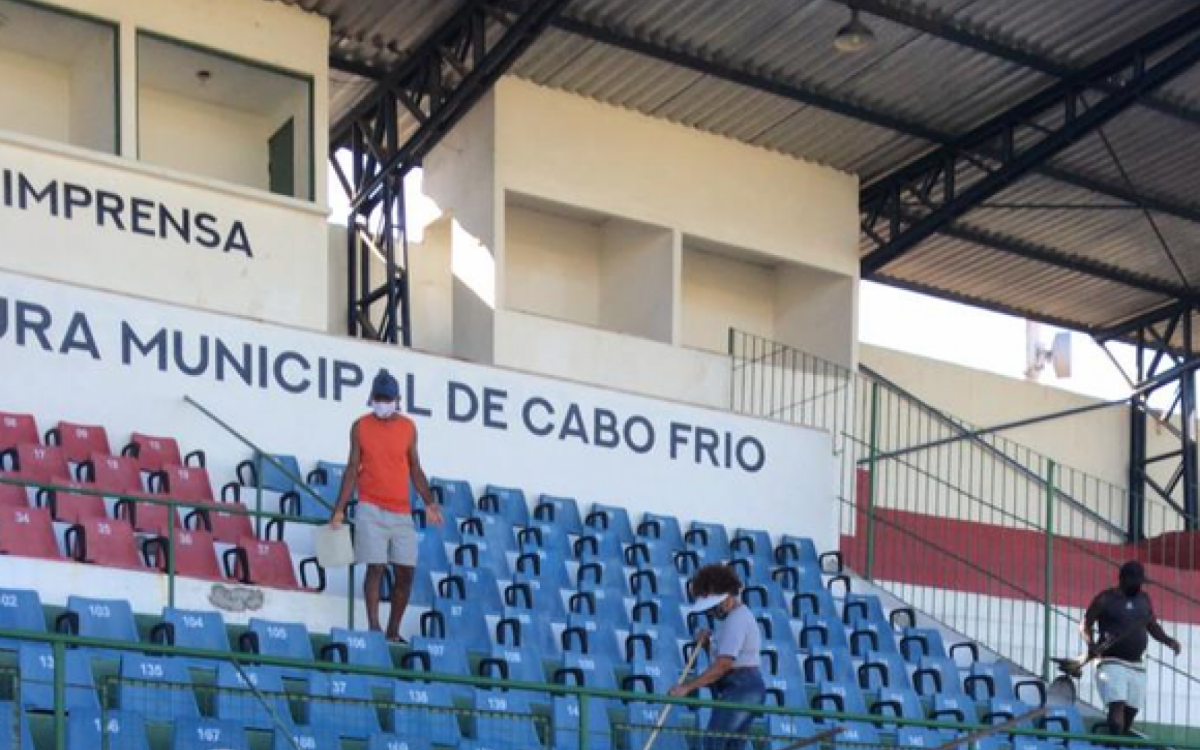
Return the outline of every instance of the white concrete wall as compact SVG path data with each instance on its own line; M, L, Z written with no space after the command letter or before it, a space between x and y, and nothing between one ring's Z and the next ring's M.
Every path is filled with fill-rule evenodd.
M115 51L110 43L96 40L79 52L79 58L71 68L71 92L70 143L108 153L115 153L118 147L116 140L116 114L117 72L114 68Z
M680 238L677 231L610 218L603 227L603 250L601 267L600 326L610 331L638 336L669 344L679 341Z
M265 191L269 185L267 141L275 130L273 122L264 117L143 86L139 102L140 160L145 163Z
M728 331L731 327L775 340L775 271L768 266L689 247L684 241L682 263L682 342L686 346L721 354L728 353Z
M69 68L39 58L0 49L0 75L4 83L0 87L0 128L14 132L64 143L70 142L71 76Z
M511 309L592 326L599 324L601 257L604 241L602 229L597 223L555 214L516 204L509 204L505 215L506 283L506 306Z

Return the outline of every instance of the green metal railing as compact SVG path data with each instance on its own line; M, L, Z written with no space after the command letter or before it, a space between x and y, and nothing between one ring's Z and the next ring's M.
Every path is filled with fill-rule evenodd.
M149 722L165 723L188 714L193 700L197 713L209 717L224 712L246 720L256 713L267 715L259 730L289 732L316 720L321 726L354 725L368 711L382 731L413 731L415 726L431 727L434 717L452 721L462 736L486 735L518 748L531 729L542 746L557 748L567 745L583 750L604 745L627 750L642 750L664 708L672 708L674 718L664 724L658 747L674 747L667 738L709 738L698 711L718 709L747 710L748 706L693 698L674 698L644 693L363 666L338 662L297 660L250 653L202 650L149 643L132 643L53 633L0 630L0 640L49 645L54 657L52 684L55 697L53 713L32 715L33 721L44 721L55 750L65 750L67 734L67 650L92 649L91 663L98 665L101 710L128 709L150 717ZM988 725L770 706L749 707L756 717L768 719L742 736L773 750L818 745L826 747L892 747L900 727L920 727L942 731L953 737L990 730ZM313 695L299 684L267 692L248 686L223 687L216 684L212 673L220 664L236 665L244 674L258 666L304 671L335 680L354 675L386 683L369 696ZM192 664L188 683L155 678L153 669L134 677L123 676L114 665L122 656L183 657ZM475 700L456 699L444 704L431 703L406 690L394 693L394 681L419 691L422 684L474 689ZM1006 727L1003 733L1059 741L1112 742L1112 737L1036 728L1031 725ZM0 664L0 700L14 699L19 707L24 677ZM1161 747L1161 743L1122 737L1119 744L1132 748ZM875 730L879 741L855 741L855 728ZM555 717L555 701L568 701L568 710ZM1179 750L1200 750L1200 745L1178 744ZM788 724L807 731L777 731ZM600 736L606 729L611 733L607 743ZM595 721L595 711L609 722Z
M934 407L865 367L857 372L762 337L730 331L732 410L829 431L839 466L841 550L849 567L914 607L1036 675L1050 675L1048 657L1074 655L1082 649L1077 624L1091 595L1116 584L1116 568L1124 559L1136 556L1156 564L1151 592L1160 618L1184 645L1184 655L1178 660L1155 644L1150 650L1150 704L1139 717L1163 736L1200 722L1200 628L1187 623L1200 623L1200 554L1194 538L1179 534L1189 526L1175 507L1146 498L1145 527L1155 543L1126 545L1129 504L1124 488L1065 465L1004 436L1006 431L1041 421L1024 419L984 431ZM1104 402L1059 413L1065 420L1112 407L1121 402ZM1089 676L1080 690L1086 700L1097 700Z

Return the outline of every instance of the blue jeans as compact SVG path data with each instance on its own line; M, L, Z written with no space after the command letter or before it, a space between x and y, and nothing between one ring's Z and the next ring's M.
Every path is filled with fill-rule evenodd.
M765 686L759 668L735 668L714 685L715 699L720 701L747 704L747 709L713 709L707 729L711 734L704 738L703 750L741 750L749 746L745 738L724 736L730 734L738 734L746 732L754 717L750 706L762 705L765 697Z

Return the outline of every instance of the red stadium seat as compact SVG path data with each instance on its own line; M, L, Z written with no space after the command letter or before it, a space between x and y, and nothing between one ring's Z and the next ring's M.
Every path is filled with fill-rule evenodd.
M37 429L36 422L32 415L0 412L0 450L7 450L24 443L29 444L39 444L41 439Z
M39 504L48 505L54 520L74 524L80 523L87 519L105 519L109 516L102 496L59 490L40 490L38 494ZM80 489L86 489L85 485L60 477L51 479L52 484Z
M215 581L225 580L219 568L212 536L203 531L181 531L175 535L175 568L178 575ZM168 540L164 537L158 537L146 543L148 565L165 572L168 567Z
M29 507L28 499L26 491L24 487L17 485L0 483L0 507L19 508L25 508Z
M214 502L214 495L207 471L204 467L192 467L177 465L168 465L152 477L151 490L158 494L170 495L173 499L198 502Z
M45 509L29 508L0 508L0 554L5 554L56 560L62 560L63 556L59 550L49 512Z
M67 463L60 449L55 446L44 446L38 443L24 443L11 450L7 455L17 475L23 479L36 482L49 483L54 477L70 476Z
M135 432L131 436L130 442L122 453L133 458L138 462L140 470L148 472L157 472L170 465L179 466L185 463L183 459L177 442L174 438L153 436ZM198 453L192 455L202 455Z
M225 552L225 566L228 576L245 584L292 590L302 590L298 584L289 549L286 542L261 540L249 536L241 540L238 546ZM314 558L308 558L301 562L301 577L304 589L316 591L324 590L326 576ZM310 565L316 570L317 582L313 586L308 585L306 568Z
M168 527L168 517L172 518L173 524L177 529L182 528L178 511L171 513L172 509L165 505L129 500L119 500L115 507L116 516L120 519L127 520L136 532L157 535L166 535Z
M58 426L47 434L47 444L59 445L66 460L73 463L81 463L94 453L109 455L111 451L106 431L102 426L59 422Z
M255 536L250 516L230 511L235 510L246 511L245 505L235 502L216 502L208 504L208 508L197 512L191 524L193 528L206 528L215 540L223 543L236 544L245 538Z
M66 537L66 544L69 556L79 562L132 569L144 569L144 565L138 553L137 544L131 527L127 522L120 520L88 518L68 530Z
M100 489L120 495L139 495L144 493L139 465L135 458L94 453L81 466L81 478Z

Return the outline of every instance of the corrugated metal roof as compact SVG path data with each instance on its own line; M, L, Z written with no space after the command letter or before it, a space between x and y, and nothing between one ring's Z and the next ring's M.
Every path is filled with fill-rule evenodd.
M963 133L1052 83L1047 71L1084 66L1192 8L1193 0L1055 0L862 0L865 22L875 31L877 43L859 55L837 54L830 42L850 14L844 0L572 0L564 19L772 82L824 95L909 124L900 129L874 124L628 50L558 28L547 30L510 72L531 81L860 175L867 182L892 172L932 147L912 133L931 130L947 135ZM960 221L961 225L1171 284L1200 284L1200 224L1180 216L1200 217L1200 70L1193 69L1163 88L1157 98L1192 109L1191 121L1137 105L1108 124L1102 132L1121 161L1119 166L1099 135L1090 136L1055 159L1052 166L1179 208L1175 215L1154 213L1158 228L1176 259L1172 262L1150 223L1137 207L1034 174ZM884 270L896 282L999 308L1090 327L1142 312L1165 301L1160 295L939 235ZM461 5L462 0L279 0L330 17L333 29L332 54L385 72L396 64ZM331 84L332 118L349 109L367 87L362 78L335 72ZM968 34L1013 51L997 55L946 36ZM1038 65L1027 66L1020 55L1039 57Z

